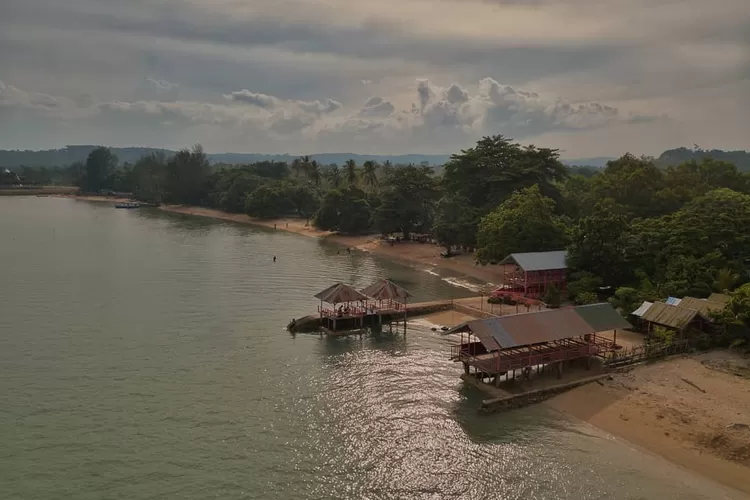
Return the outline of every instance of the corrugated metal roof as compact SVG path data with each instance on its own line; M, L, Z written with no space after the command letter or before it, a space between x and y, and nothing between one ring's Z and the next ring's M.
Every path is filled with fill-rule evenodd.
M539 252L517 253L511 254L501 261L500 264L509 264L514 262L525 271L535 271L548 270L567 269L566 259L567 253L564 249L560 251Z
M704 299L700 299L692 297L684 297L678 306L699 311L705 315L712 311L720 311L725 307L725 303Z
M574 308L577 314L585 320L595 332L600 332L619 329L631 328L633 326L607 303L601 303L599 304L582 305Z
M631 326L608 304L596 304L574 308L555 309L496 317L470 321L457 326L445 333L472 332L489 351L554 341L569 338L579 337L601 331L605 331Z
M663 302L654 302L642 317L643 320L663 326L679 329L685 328L696 316L702 315L699 311L694 309L690 309L686 307L670 305Z
M329 304L337 304L341 303L368 300L368 297L350 286L342 283L337 283L315 295L315 297Z
M653 304L653 302L645 301L644 301L642 305L637 309L631 313L633 315L638 317L642 317L646 312Z
M362 293L377 300L396 300L403 301L412 295L406 290L387 279L383 279L359 291Z
M509 333L500 322L495 322L489 321L484 323L491 336L498 346L511 347L518 345L516 341L511 336Z

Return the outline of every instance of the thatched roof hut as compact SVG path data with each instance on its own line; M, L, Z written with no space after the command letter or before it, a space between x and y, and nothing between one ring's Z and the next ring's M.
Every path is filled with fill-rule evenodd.
M326 303L333 304L362 301L368 300L368 296L360 292L348 285L339 282L324 290L315 295L315 297Z
M412 296L407 290L401 287L390 280L386 279L382 279L359 291L365 295L379 301L387 300L391 301L406 302L407 299Z

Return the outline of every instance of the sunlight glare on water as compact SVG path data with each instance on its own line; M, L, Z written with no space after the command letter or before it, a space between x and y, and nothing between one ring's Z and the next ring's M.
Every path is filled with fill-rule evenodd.
M711 499L730 498L714 484L623 445L597 430L567 419L542 405L493 416L478 415L479 395L461 387L460 367L448 362L448 342L419 321L408 332L333 339L312 335L291 336L283 328L290 319L316 311L315 293L339 280L361 287L389 276L424 300L471 295L470 289L453 287L444 280L462 277L437 276L356 252L350 255L322 241L263 229L168 214L158 210L116 210L107 205L52 198L0 198L0 260L4 263L0 324L0 480L2 499L145 499L149 498L370 499Z

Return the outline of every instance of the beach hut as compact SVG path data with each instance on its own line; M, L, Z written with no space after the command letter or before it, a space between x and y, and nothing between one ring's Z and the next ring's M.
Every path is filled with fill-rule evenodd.
M526 297L539 298L544 294L548 287L553 285L559 290L565 290L567 277L566 250L559 251L516 253L510 254L498 264L503 266L503 285L498 291L520 294Z
M654 325L677 331L683 334L686 330L693 329L705 332L706 325L711 322L708 317L701 311L683 306L685 300L683 299L679 305L671 305L664 302L655 302L642 314L641 318L648 326L648 334L650 334Z
M319 309L320 316L323 323L328 323L332 326L332 330L336 330L336 325L337 321L363 317L366 313L366 308L363 304L368 300L368 296L358 291L354 288L350 286L339 282L329 287L315 295L321 302ZM332 308L326 308L323 304L329 304L333 306ZM337 311L336 305L342 305Z
M381 303L386 302L386 307L398 309L407 304L408 298L412 296L407 290L388 279L382 279L359 291L361 293Z
M407 306L408 298L412 296L407 290L388 279L382 279L361 290L361 293L378 301L378 321L382 324L382 312L387 311L391 312L403 309L404 317L404 331L406 331L407 315Z

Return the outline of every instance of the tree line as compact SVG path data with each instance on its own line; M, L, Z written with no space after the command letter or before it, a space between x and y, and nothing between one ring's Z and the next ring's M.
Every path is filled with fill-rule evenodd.
M698 297L738 288L750 281L750 173L741 172L732 163L706 158L686 161L675 166L659 167L654 159L627 154L601 169L566 167L560 162L558 150L521 145L500 135L483 138L472 147L455 154L439 171L424 165L399 165L371 162L322 165L304 155L290 163L266 161L242 165L211 165L200 146L180 151L170 157L157 153L144 156L132 165L118 166L116 157L106 148L95 149L84 163L68 167L75 182L83 191L126 191L147 202L200 205L267 218L294 216L306 218L318 228L349 234L378 233L426 233L450 250L459 247L475 250L478 263L491 265L511 253L567 249L570 273L568 298L577 304L597 301L602 288L614 291L612 301L624 312L631 312L641 301L688 295Z

